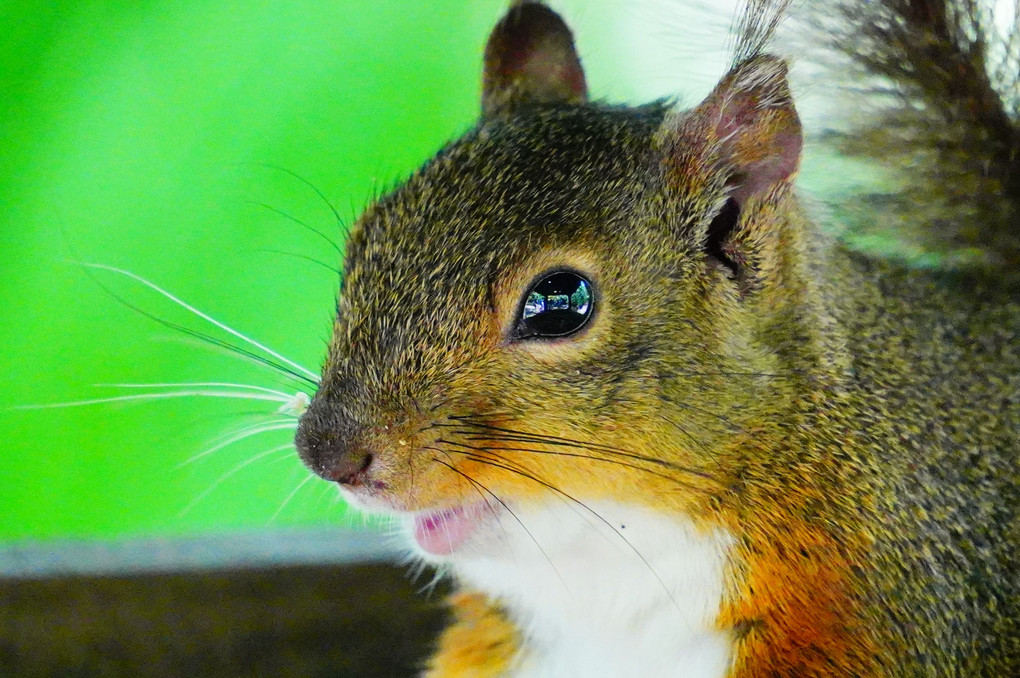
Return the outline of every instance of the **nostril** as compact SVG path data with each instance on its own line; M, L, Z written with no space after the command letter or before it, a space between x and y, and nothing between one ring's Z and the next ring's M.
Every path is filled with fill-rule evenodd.
M343 468L337 468L335 475L335 481L341 484L354 487L363 484L368 471L372 464L374 459L372 453L365 453L359 464L358 459L348 459L342 464Z

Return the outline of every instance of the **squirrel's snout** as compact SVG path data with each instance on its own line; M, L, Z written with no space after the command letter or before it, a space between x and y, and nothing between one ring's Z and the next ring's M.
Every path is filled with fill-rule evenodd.
M301 417L295 436L295 445L300 457L307 467L322 478L348 486L355 487L366 483L374 460L372 454L359 443L359 436L354 432L352 424L339 421L337 416L324 416L315 408L310 408Z

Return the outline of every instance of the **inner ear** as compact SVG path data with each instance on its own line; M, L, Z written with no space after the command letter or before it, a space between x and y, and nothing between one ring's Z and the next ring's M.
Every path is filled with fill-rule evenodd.
M675 168L678 177L689 176L692 169L707 168L725 174L728 194L744 210L752 197L766 196L779 185L790 182L797 172L802 146L801 126L793 104L787 78L787 67L781 59L767 55L758 55L735 66L700 105L690 112L667 116L660 131L660 139L666 150L669 164Z
M752 196L765 194L778 184L788 181L797 173L802 147L801 126L792 102L785 63L774 57L761 54L734 68L699 108L699 113L709 117L714 137L718 140L719 162L731 170L730 195L742 209Z
M736 278L745 284L761 272L761 256L754 249L774 250L780 245L781 231L777 218L759 219L753 217L762 209L775 211L774 204L785 199L797 171L802 145L801 126L792 102L785 63L771 55L757 55L735 66L704 101L692 111L668 116L660 129L658 140L664 150L668 184L702 202L706 194L726 198L711 220L695 237L711 260L723 266ZM744 228L753 229L753 233L743 233Z
M559 15L539 2L515 2L490 35L485 49L483 78L482 115L486 118L512 113L523 106L539 104L580 104L588 98L584 73L574 46L572 33Z
M734 278L739 278L743 271L742 259L735 250L726 246L731 243L740 217L741 208L737 200L732 197L728 197L719 212L710 223L707 229L705 244L705 250L708 255L728 269Z

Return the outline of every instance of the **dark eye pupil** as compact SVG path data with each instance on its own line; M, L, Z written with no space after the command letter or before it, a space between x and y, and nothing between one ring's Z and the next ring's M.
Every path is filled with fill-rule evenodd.
M582 328L587 322L592 313L593 297L590 283L586 279L575 273L563 271L550 274L533 286L526 296L517 327L516 338L522 339L536 337L558 337L568 335Z

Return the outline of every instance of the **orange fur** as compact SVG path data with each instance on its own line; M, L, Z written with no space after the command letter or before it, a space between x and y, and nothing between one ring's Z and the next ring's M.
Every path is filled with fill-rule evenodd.
M860 612L851 591L851 563L861 561L857 545L839 544L821 530L805 524L793 524L781 534L761 535L755 539L756 548L744 552L743 579L737 583L718 620L719 629L734 629L738 635L736 656L732 678L779 676L826 676L838 674L852 666L857 676L880 676L873 664L867 672L861 668L869 665L876 654L874 644L860 621Z
M424 678L488 678L503 675L510 667L515 657L519 643L517 631L498 609L492 606L484 596L478 594L458 593L450 597L449 602L456 621L445 630L436 653L430 660Z

